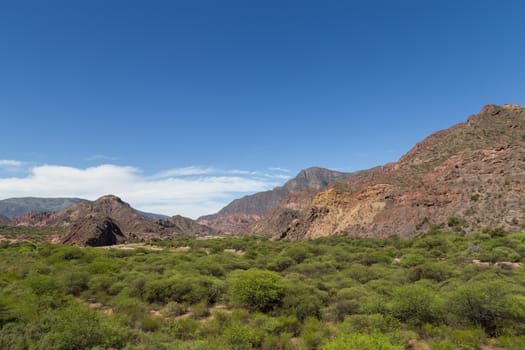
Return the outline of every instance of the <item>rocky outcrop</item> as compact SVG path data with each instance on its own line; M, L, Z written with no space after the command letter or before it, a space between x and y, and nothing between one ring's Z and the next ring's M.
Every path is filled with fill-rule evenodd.
M215 230L208 227L200 224L195 221L185 217L178 215L169 218L165 220L161 221L161 225L167 230L173 232L178 232L182 234L186 232L190 232L195 235L200 237L212 235L219 235L220 231Z
M327 187L329 183L346 178L352 174L339 172L317 167L313 167L300 171L296 177L290 180L282 186L274 188L273 190L258 193L235 200L215 214L202 217L198 219L199 223L218 229L225 233L233 233L235 234L252 232L252 226L275 208L286 202L288 206L293 206L295 199L311 198L316 193L320 190ZM296 207L303 204L297 203Z
M498 106L489 104L477 115L472 116L465 122L434 134L418 144L397 162L362 172L330 186L316 195L306 208L287 215L294 218L285 227L275 226L273 233L276 237L286 237L292 239L305 239L338 234L347 234L361 236L386 237L394 234L403 237L415 236L429 229L432 225L445 226L452 230L471 232L486 227L503 227L509 230L519 230L525 223L525 108L513 105Z
M124 242L126 238L123 234L118 226L111 218L100 215L89 215L74 224L60 242L64 244L83 246L109 246Z
M41 220L32 225L67 229L67 242L84 242L86 238L101 237L97 242L104 241L107 232L99 228L107 226L111 228L117 227L120 233L117 243L132 240L166 239L181 235L196 236L207 236L218 235L219 232L211 228L198 224L194 220L180 216L165 219L154 219L143 215L118 197L111 195L106 195L94 201L83 201L73 205L59 212L43 216Z
M50 212L29 212L22 214L13 218L12 221L17 225L28 226L32 226L37 225L42 222L44 222L53 214Z

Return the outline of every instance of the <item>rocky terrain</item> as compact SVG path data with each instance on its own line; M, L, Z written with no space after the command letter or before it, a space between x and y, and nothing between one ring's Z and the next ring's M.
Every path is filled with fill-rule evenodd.
M418 144L397 162L362 172L345 181L333 185L317 194L305 209L294 213L295 217L287 226L275 226L273 232L276 236L297 239L313 238L341 233L360 236L386 237L394 234L404 237L415 236L426 231L433 226L446 226L450 229L467 232L490 227L502 227L509 230L519 230L525 223L525 107L510 105L488 105L477 115L472 116L465 122L434 134Z
M229 231L238 232L247 229L254 234L270 234L277 238L306 239L339 234L376 237L386 237L394 234L403 237L417 236L433 227L443 227L460 232L468 232L490 227L502 227L509 230L517 230L525 227L525 107L513 105L486 105L478 115L469 116L468 121L431 135L418 144L397 162L348 175L341 179L334 178L326 188L311 188L307 191L290 191L278 198L272 198L271 205L257 204L267 209L266 213L253 213L253 217L237 225L243 230L237 230L235 221L229 220ZM221 218L229 218L223 213L239 206L234 202L217 214ZM204 222L212 226L223 227L223 222L215 220ZM260 193L249 197L264 199Z
M519 230L525 228L525 107L513 105L487 105L476 115L470 116L467 121L430 135L394 163L350 174L319 168L306 169L280 187L235 200L216 214L202 217L197 222L180 216L168 218L154 218L132 208L118 197L109 195L93 201L81 200L59 211L30 211L16 217L0 216L0 224L57 228L68 232L60 239L65 243L84 245L104 245L136 240L164 239L179 235L205 236L223 234L256 234L298 240L341 234L368 237L385 237L396 235L406 238L416 236L434 227L443 227L458 232L469 232L489 228L501 227L508 230ZM9 213L15 213L15 207L9 207Z
M32 223L41 221L45 216L62 210L72 205L87 200L79 198L54 198L32 197L21 197L19 198L11 198L0 200L0 214L13 219L16 224L27 225L31 225ZM167 219L168 216L152 213L144 212L137 210L137 212L145 216L156 219Z
M126 238L116 223L110 218L102 215L98 215L89 215L71 226L68 232L61 240L62 243L66 244L82 246L108 246L126 242Z
M277 187L272 190L249 195L234 201L215 214L201 217L197 220L201 224L206 225L230 234L237 234L246 233L251 230L251 225L258 221L281 203L288 198L300 197L311 198L319 191L327 187L329 183L346 178L349 174L316 167L312 167L301 171L296 177L286 182L283 186Z
M60 237L55 237L55 241L83 246L88 245L95 246L108 245L130 241L141 241L170 238L178 235L199 236L218 235L219 232L209 227L198 224L194 220L180 216L176 216L165 219L156 219L144 216L142 212L136 210L116 196L108 195L93 201L83 200L55 213L43 212L34 213L30 212L9 221L8 223L15 223L19 226L27 226L53 228L65 230L66 234Z

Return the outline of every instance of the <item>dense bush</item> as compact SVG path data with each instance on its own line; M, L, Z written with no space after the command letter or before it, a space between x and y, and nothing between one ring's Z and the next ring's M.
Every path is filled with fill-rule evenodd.
M284 287L281 276L274 272L254 269L245 270L240 270L234 271L229 277L229 292L230 300L235 304L246 308L251 311L256 311L267 312L275 309L281 305L284 294Z
M352 333L350 334L346 334L339 336L334 339L329 341L322 346L320 350L402 350L406 347L399 345L393 345L385 335L378 333L366 334Z
M512 350L525 348L525 271L520 265L525 257L525 234L497 229L474 234L446 233L436 227L428 234L412 240L351 238L340 236L302 242L275 241L253 237L228 237L223 239L197 240L185 237L154 243L165 249L153 250L146 245L141 248L127 250L70 247L37 243L0 244L0 349L190 349L402 349L407 344L415 348L450 349L477 349L488 343Z

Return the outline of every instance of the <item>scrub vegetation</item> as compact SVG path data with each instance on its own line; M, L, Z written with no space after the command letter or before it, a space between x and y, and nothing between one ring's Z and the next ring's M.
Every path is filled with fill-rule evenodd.
M354 238L341 236L301 242L277 241L252 237L232 237L204 240L185 238L120 249L83 248L42 243L0 243L0 349L6 349L292 349L430 349L477 349L483 345L508 349L523 349L525 345L525 273L521 263L525 257L525 233L511 233L496 229L468 235L435 230L412 240Z

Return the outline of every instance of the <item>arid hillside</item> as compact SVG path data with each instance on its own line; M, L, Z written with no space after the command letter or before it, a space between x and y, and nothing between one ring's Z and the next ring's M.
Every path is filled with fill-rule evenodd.
M277 187L272 190L249 195L233 201L216 214L204 216L198 219L199 223L215 228L225 233L236 234L244 234L251 230L251 225L266 215L285 200L292 198L312 198L319 191L327 187L331 182L347 178L350 174L317 167L313 167L300 171L295 177L284 184L283 186Z
M478 115L469 116L468 121L431 135L412 149L397 162L356 174L348 179L334 184L317 194L307 207L292 214L294 218L285 225L272 227L274 235L295 239L313 238L343 233L358 236L387 237L394 234L404 237L414 236L426 231L433 225L447 226L458 231L473 231L488 227L502 227L509 230L519 230L525 223L525 107L512 105L486 105ZM277 221L272 215L262 222ZM274 210L273 215L280 216L280 212Z

